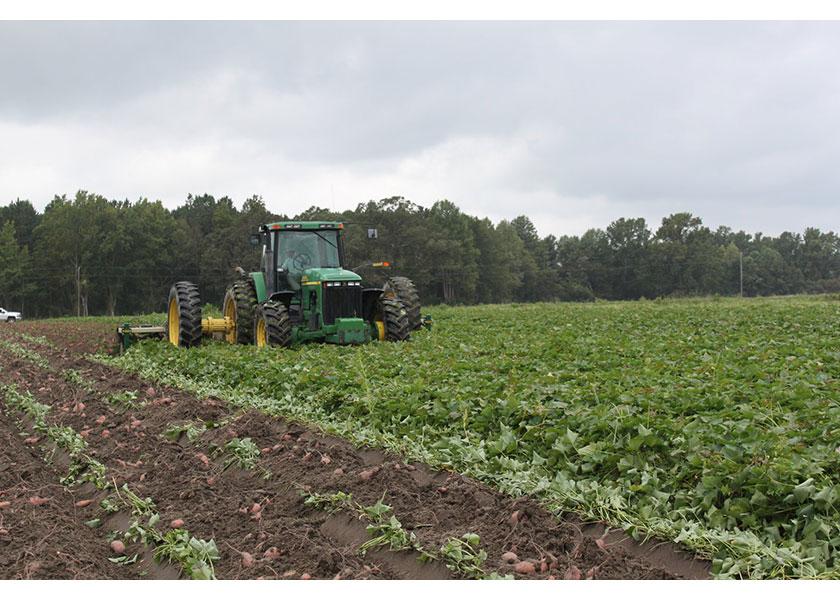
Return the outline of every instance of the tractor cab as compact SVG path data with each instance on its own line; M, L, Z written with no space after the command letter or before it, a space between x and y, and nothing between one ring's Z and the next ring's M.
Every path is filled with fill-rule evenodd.
M286 290L297 291L301 290L301 281L308 271L320 272L324 270L342 269L343 259L343 241L340 234L343 228L342 223L316 223L287 222L270 224L264 227L262 238L263 248L263 273L274 273L272 291L276 292Z

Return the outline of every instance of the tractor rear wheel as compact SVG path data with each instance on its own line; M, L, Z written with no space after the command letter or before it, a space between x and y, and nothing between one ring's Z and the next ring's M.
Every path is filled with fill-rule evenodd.
M168 305L168 311L166 327L166 336L169 342L178 347L190 347L199 345L202 337L202 317L200 297L198 287L193 283L186 281L175 282L170 291Z
M410 330L407 312L402 301L397 298L392 298L382 297L380 300L380 314L385 341L404 341L409 339L410 335Z
M256 289L251 279L242 278L233 283L226 292L223 304L223 315L231 320L234 326L225 336L227 342L233 344L253 344L254 322L254 314L258 303Z
M279 302L269 300L257 307L254 323L253 337L255 344L259 347L274 346L287 347L291 345L292 333L291 323L286 306Z
M384 286L385 292L393 292L397 298L401 300L407 313L408 325L410 331L421 329L421 305L419 295L414 284L409 278L398 276L389 278Z

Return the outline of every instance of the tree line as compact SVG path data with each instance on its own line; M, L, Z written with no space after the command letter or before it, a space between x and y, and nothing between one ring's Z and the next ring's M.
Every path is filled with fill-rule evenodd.
M704 226L700 218L687 212L668 215L654 231L643 218L620 218L603 229L592 229L579 236L540 236L527 215L497 222L465 214L453 203L444 199L426 209L399 196L360 204L355 209L339 212L313 207L297 215L272 214L258 195L246 199L239 208L230 198L190 194L184 204L170 211L159 200L117 201L81 190L72 198L57 195L40 214L28 200L18 200L0 208L0 303L9 310L22 310L27 317L69 315L130 314L164 310L170 283L186 278L198 284L204 301L219 305L237 266L257 271L260 251L249 244L249 236L263 223L288 219L340 220L345 222L347 267L357 269L373 286L392 274L408 275L415 283L425 304L458 304L641 298L700 295L765 295L840 291L840 237L810 227L802 233L785 232L775 237ZM374 268L371 262L390 261L390 269Z

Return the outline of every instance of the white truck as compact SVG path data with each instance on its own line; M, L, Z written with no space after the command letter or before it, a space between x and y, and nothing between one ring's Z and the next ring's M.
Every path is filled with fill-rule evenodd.
M10 322L14 322L20 320L21 320L22 316L20 312L10 312L0 307L0 321Z

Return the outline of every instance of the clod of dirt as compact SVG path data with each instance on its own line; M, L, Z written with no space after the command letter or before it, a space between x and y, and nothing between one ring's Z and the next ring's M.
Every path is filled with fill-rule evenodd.
M283 553L281 550L274 546L272 546L266 550L263 554L264 558L270 560L275 560L281 557Z
M110 543L110 547L113 552L120 555L124 554L126 549L125 545L122 541L118 540L114 540Z
M534 574L536 570L534 564L530 562L526 561L521 561L516 564L514 568L515 572L519 574L526 575Z
M270 447L265 447L261 449L261 454L265 455L269 454L272 450L272 448Z
M181 528L184 526L184 520L182 519L175 519L170 522L170 526L172 529L176 529Z
M338 476L344 475L344 471L341 467L337 468L333 471L333 475Z
M256 514L262 511L262 505L259 503L255 503L251 506L250 511L252 514Z
M151 386L146 389L146 394L148 397L152 397L155 396L156 390L152 387Z
M448 488L444 486L440 486L442 487L437 488L437 491L442 494L446 494L448 492Z
M332 461L332 459L327 455L323 455L320 460L321 464L325 465L329 465Z
M505 552L501 557L502 561L508 564L513 564L519 561L517 554L513 552Z
M36 572L40 570L42 566L40 561L33 561L28 563L24 570L24 574L27 579L31 579Z
M242 552L242 557L241 561L244 568L249 568L253 566L255 561L253 555L247 552Z
M567 569L564 574L564 579L569 580L581 580L581 572L579 568L574 565L570 565Z

